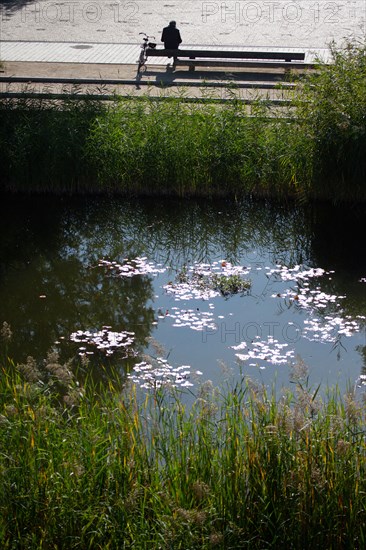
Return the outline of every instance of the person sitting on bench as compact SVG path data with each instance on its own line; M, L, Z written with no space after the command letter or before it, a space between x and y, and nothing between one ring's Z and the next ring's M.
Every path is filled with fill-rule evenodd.
M182 42L182 41L179 29L176 28L176 21L171 21L168 26L164 28L162 33L161 40L164 44L164 49L177 49ZM174 57L174 64L176 61L178 57Z

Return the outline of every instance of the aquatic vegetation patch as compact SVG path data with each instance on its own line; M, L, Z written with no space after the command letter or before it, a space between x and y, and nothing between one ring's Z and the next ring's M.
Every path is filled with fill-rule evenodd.
M356 386L361 387L365 387L366 385L366 375L364 374L360 374L356 382Z
M133 354L132 346L133 346L135 339L135 333L127 331L117 332L111 330L111 327L105 326L99 331L79 330L70 334L70 340L74 342L85 344L90 347L88 348L84 346L79 347L79 354L84 355L93 354L92 348L94 348L110 356L118 350L124 349L126 353L126 356Z
M198 299L207 300L221 295L227 297L234 294L243 294L248 292L251 286L251 281L244 277L250 272L250 268L242 266L233 266L230 262L222 261L210 264L202 263L195 264L191 266L184 266L177 275L175 283L171 282L164 286L165 291L169 294L173 294L176 300Z
M201 277L197 282L197 284L190 282L180 282L176 283L170 282L163 287L166 293L174 296L175 301L185 301L194 299L201 300L209 300L219 296L219 292L212 288L208 287L205 281Z
M247 292L251 286L251 281L243 279L240 275L235 274L229 275L221 275L215 274L212 278L212 283L213 287L217 290L224 296L229 296L235 294Z

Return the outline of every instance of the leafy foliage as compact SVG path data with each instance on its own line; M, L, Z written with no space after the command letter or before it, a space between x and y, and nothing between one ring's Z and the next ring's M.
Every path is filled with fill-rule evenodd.
M313 145L313 162L314 168L313 191L317 196L326 197L332 196L337 199L355 199L364 195L366 178L366 46L347 42L343 48L337 48L335 44L331 44L332 62L328 65L320 64L316 73L308 76L299 89L300 102L298 106L299 118L304 120L304 128L310 135Z

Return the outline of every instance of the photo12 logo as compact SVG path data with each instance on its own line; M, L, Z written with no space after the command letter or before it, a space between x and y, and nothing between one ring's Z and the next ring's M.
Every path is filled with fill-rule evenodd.
M238 344L243 341L250 342L258 339L269 338L280 338L287 343L293 344L300 340L302 331L300 325L294 322L290 322L283 324L271 321L260 324L254 321L243 324L237 322L230 324L223 322L217 323L213 326L204 326L202 334L202 342L206 343L215 338L219 338L221 343L234 344Z
M125 23L134 24L138 23L137 16L139 9L138 2L118 2L105 4L101 2L69 2L65 3L51 2L44 2L26 3L21 10L21 23L45 23L52 24L59 23L68 24L89 23L91 24L101 22Z
M310 23L338 24L349 19L356 19L358 11L356 1L346 2L321 1L317 2L311 2L269 1L265 0L261 2L248 0L250 1L224 2L203 2L201 16L203 24L214 21L222 23L251 24L261 22L278 23L282 22L293 23L301 21L306 21ZM359 13L360 21L363 13Z

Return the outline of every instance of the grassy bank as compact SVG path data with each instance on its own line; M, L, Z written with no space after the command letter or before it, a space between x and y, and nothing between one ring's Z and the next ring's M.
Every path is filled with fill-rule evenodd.
M363 403L357 403L351 393L343 399L337 391L329 391L327 399L321 400L316 388L311 389L300 364L293 374L293 389L284 391L281 398L269 394L247 381L215 389L208 381L196 389L192 407L185 406L183 396L168 389L158 390L138 399L133 385L120 392L111 381L102 391L90 382L76 383L69 365L61 365L52 354L42 366L29 359L26 365L15 366L3 359L0 373L0 462L1 478L0 501L0 540L2 549L125 549L297 548L365 548L366 482L365 411Z
M22 99L16 103L4 99L0 105L0 160L2 167L1 187L6 190L32 192L102 192L195 195L262 195L275 197L317 198L339 201L364 201L366 197L366 65L365 46L349 45L344 49L333 48L333 64L319 66L319 71L300 82L293 96L293 106L279 119L268 102L259 100L252 109L252 116L248 116L247 107L237 98L233 89L233 100L220 107L205 102L188 104L178 97L172 101L157 101L147 96L143 100L119 98L110 106L91 100L66 100L55 105L43 100Z

